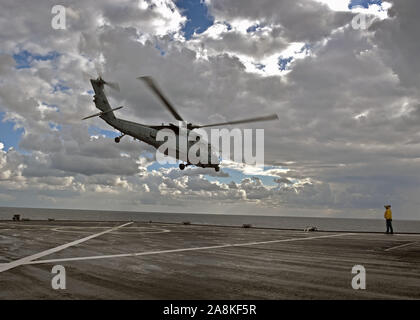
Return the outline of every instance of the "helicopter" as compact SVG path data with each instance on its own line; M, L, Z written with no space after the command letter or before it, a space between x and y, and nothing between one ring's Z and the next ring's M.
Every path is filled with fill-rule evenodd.
M171 123L168 125L146 125L122 119L115 116L114 112L124 107L123 106L112 108L109 103L104 90L104 86L108 86L113 89L119 91L119 84L105 81L100 74L97 79L89 79L94 91L94 97L93 101L96 107L100 112L86 117L81 120L84 120L95 117L99 117L111 126L120 132L120 136L115 137L115 142L119 143L123 137L127 135L144 142L158 149L164 143L157 136L158 132L163 129L168 129L173 131L177 137L177 142L173 153L166 149L165 154L176 154L176 160L180 160L179 169L183 170L188 166L193 165L204 168L214 168L217 173L220 169L220 162L212 151L212 145L204 140L199 143L206 143L209 151L207 161L200 161L197 163L192 163L188 156L188 152L182 152L179 147L179 142L180 126ZM202 125L197 125L185 122L175 108L164 95L154 80L148 76L143 76L136 79L143 81L162 103L179 123L186 123L186 130L188 135L196 129L237 124L274 120L278 119L277 114L232 121ZM188 142L187 150L193 145Z

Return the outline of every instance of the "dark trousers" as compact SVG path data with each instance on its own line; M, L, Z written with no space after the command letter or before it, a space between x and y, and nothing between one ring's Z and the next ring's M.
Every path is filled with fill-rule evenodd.
M386 233L391 233L391 234L393 233L392 220L393 219L386 219L386 229L387 227Z

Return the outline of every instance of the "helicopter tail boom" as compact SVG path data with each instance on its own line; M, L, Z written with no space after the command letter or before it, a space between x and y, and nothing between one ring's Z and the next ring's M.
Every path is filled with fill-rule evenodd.
M109 103L104 91L104 87L107 83L100 77L97 79L91 79L90 81L92 85L93 89L95 93L93 102L94 101L96 108L102 112L83 118L83 120L98 116L107 121L112 121L116 119L113 111L123 108L121 107L112 109Z

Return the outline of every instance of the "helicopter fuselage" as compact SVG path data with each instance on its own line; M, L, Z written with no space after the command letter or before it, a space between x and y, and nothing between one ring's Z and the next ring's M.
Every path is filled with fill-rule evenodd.
M175 155L176 159L182 161L186 162L186 165L194 165L200 167L210 167L219 170L219 162L216 157L211 151L211 144L203 140L197 141L187 141L187 149L180 148L179 127L173 124L156 126L142 124L122 119L115 117L104 91L104 81L101 79L92 79L91 83L95 93L94 98L95 106L102 111L99 115L99 117L122 134L120 137L116 137L114 141L118 143L123 136L127 135L144 142L152 146L157 149L162 146L165 142L157 139L159 130L171 130L175 136L176 142L172 147L170 143L168 149L166 149L165 154L170 155ZM191 163L189 160L189 149L196 143L206 144L205 148L208 150L208 159L203 159L207 161L200 161L196 163ZM191 134L196 135L192 130L186 128L187 136ZM185 168L185 164L180 164L181 169Z

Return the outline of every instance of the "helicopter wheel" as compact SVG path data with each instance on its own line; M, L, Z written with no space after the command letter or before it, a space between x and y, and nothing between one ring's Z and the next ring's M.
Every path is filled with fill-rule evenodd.
M218 172L220 171L220 167L218 165L215 167L215 171Z
M185 168L185 164L181 163L180 165L179 163L179 168L180 170L184 170Z
M114 141L115 139L115 143L119 143L120 141L120 137L115 137Z

